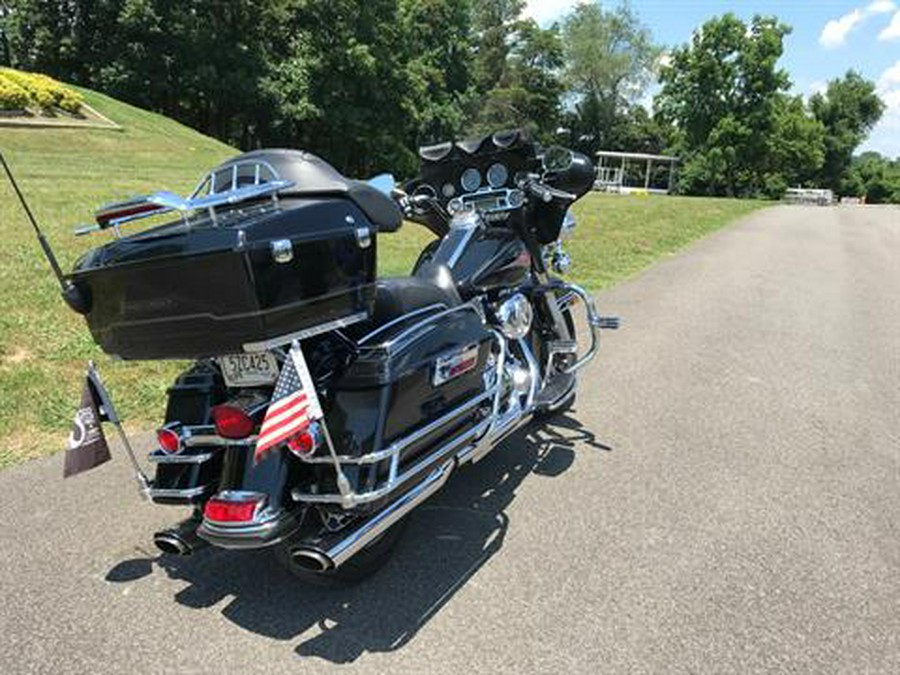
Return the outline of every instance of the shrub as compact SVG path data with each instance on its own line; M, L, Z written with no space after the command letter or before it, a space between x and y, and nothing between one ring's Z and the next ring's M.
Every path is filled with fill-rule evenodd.
M83 102L83 97L76 91L66 87L54 79L42 74L24 72L8 68L0 68L0 83L10 84L24 91L30 104L22 107L35 107L44 112L51 112L55 107L72 113L77 113Z
M0 73L0 110L22 110L28 107L30 102L30 98L27 91L14 82L3 77L2 73Z

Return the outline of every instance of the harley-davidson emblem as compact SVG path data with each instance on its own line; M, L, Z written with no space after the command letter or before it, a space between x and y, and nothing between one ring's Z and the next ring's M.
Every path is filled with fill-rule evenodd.
M434 386L439 386L475 368L478 361L478 344L473 344L460 349L454 350L438 358L435 362L435 368L432 382Z

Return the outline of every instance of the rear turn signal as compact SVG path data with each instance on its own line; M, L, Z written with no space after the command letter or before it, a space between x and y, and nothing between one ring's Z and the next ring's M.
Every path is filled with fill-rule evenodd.
M290 452L302 459L310 456L316 451L319 446L319 429L317 424L313 423L302 430L287 438L287 446Z
M226 404L213 407L211 413L213 421L217 434L222 437L228 439L242 439L250 436L253 430L254 426L253 420L240 408Z
M231 493L226 491L210 499L204 507L204 518L215 523L243 523L252 522L265 502L265 496L253 493Z
M168 454L177 454L182 448L180 436L174 430L166 428L159 428L156 433L159 448Z

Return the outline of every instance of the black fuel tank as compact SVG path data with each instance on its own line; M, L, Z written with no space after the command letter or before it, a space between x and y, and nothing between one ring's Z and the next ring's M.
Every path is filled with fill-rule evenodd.
M419 261L423 264L426 259L449 268L462 298L468 298L478 294L519 285L527 280L532 264L531 256L524 242L511 230L498 227L485 230L451 229L430 257Z

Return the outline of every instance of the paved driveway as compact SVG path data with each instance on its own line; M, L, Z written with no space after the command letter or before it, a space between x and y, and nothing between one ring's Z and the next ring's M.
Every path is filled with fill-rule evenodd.
M392 564L358 588L330 592L296 585L266 554L206 550L189 559L159 559L151 547L150 533L180 516L171 509L142 505L128 480L123 456L90 474L63 482L59 455L0 473L0 585L0 673L306 673L344 664L368 672L464 673L477 672L900 672L900 209L784 207L767 210L711 237L599 298L604 312L622 315L624 328L606 338L603 352L588 372L574 413L516 435L479 465L461 470L447 488L416 515Z

